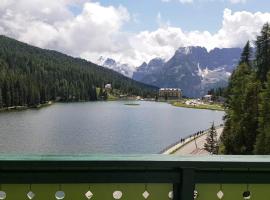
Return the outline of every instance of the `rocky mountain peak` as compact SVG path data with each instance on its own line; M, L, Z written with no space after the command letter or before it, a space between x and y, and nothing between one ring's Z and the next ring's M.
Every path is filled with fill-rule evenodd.
M115 59L110 58L106 58L102 56L98 59L97 64L99 65L113 70L120 73L125 76L130 77L132 77L133 73L135 69L134 67L127 64L123 64L114 60Z
M151 60L148 64L144 63L143 66L138 67L132 76L135 80L160 87L177 87L183 90L184 95L192 97L197 97L203 95L210 89L217 87L224 87L227 83L227 81L231 73L237 64L242 50L239 48L228 48L222 49L216 48L208 52L206 48L197 46L191 46L187 47L180 47L171 58L166 62L155 59Z
M198 46L189 46L185 47L181 47L176 51L175 56L176 54L185 55L199 54L203 54L207 53L207 52L206 48Z

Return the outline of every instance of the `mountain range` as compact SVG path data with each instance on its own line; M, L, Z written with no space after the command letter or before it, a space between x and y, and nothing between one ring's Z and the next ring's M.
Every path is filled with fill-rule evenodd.
M154 58L147 63L145 62L138 67L132 69L132 67L126 64L124 65L108 59L101 65L112 69L141 82L159 87L177 87L182 89L184 95L190 97L198 97L206 94L208 90L219 87L223 87L227 85L228 79L238 62L241 54L242 48L216 48L210 51L203 47L193 46L188 47L180 47L168 61L160 58ZM114 64L107 64L112 63Z

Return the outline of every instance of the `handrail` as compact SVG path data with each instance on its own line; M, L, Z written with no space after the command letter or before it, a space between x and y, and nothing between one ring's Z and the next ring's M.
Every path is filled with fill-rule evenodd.
M10 156L0 155L0 170L13 170L36 169L36 170L43 169L59 169L63 170L70 169L105 169L142 169L171 170L183 168L205 169L214 168L229 168L233 169L250 168L265 168L270 169L270 156L264 155L222 155L200 156L181 156L158 154L154 154L150 155L75 155L49 155L45 156L33 155L8 155Z
M154 155L59 155L0 155L0 184L77 184L100 183L139 183L143 184L154 183L164 183L173 185L173 191L175 199L184 200L193 200L193 192L196 184L242 183L240 184L253 183L270 183L270 156L230 156L222 155L200 156L184 156L162 155Z
M270 155L215 155L197 156L191 155L193 156L181 156L158 154L74 154L76 155L70 154L59 155L57 154L44 155L32 154L0 154L0 165L2 165L11 162L21 162L19 163L29 162L76 162L74 161L85 162L139 162L137 163L144 162L169 162L176 163L187 162L191 163L202 162L208 162L212 163L214 162L233 163L238 162L236 163L242 162L251 163L255 162L259 164L260 163L270 163Z

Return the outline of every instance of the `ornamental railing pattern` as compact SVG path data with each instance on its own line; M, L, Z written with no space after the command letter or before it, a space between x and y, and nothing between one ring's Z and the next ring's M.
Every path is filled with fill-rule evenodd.
M2 155L0 158L0 199L14 200L21 199L33 199L42 200L55 199L59 200L64 199L98 199L103 200L110 199L137 200L141 199L158 200L172 199L183 200L190 200L194 199L203 200L225 199L226 200L253 199L265 200L268 199L270 194L270 156L223 156L189 157L165 155L141 155L119 156L88 156L84 155L70 156L30 156Z

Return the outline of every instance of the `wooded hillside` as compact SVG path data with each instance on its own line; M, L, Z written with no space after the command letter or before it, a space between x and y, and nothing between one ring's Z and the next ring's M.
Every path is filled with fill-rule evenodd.
M0 36L0 107L21 106L28 106L37 105L52 100L60 99L62 101L82 101L97 100L96 87L103 87L106 83L111 83L113 88L121 91L121 93L130 95L151 96L155 95L157 88L141 83L135 81L106 68L101 67L82 59L71 57L55 51L40 49L4 36Z

